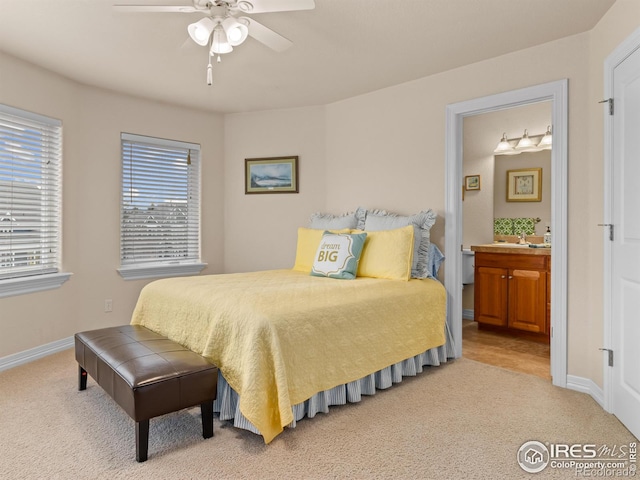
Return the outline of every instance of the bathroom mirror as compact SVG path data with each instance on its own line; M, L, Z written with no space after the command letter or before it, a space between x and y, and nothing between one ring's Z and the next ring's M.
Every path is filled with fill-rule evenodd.
M517 155L495 155L494 174L493 207L494 235L518 235L523 232L528 236L533 235L541 238L551 222L551 150L545 150L537 152L528 152ZM539 193L540 201L509 201L508 194L508 187L509 173L515 170L528 171L535 171L540 174ZM509 226L508 222L501 222L501 219L512 219L512 232L507 233Z
M525 152L514 155L495 155L494 150L505 132L508 139L520 138L526 128L530 137L535 137L544 134L551 123L552 102L541 102L533 104L463 118L463 175L479 175L482 179L482 190L465 190L462 204L463 226L463 247L468 248L472 245L488 244L494 242L494 218L541 219L534 226L535 235L541 241L547 225L551 225L551 151ZM507 202L507 170L541 168L541 202ZM517 237L513 236L506 241L517 241Z

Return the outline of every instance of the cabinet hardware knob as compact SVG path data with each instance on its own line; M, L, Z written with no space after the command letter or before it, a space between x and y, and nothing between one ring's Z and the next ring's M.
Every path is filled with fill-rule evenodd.
M511 279L514 277L511 275L510 274L508 278Z
M501 278L504 279L507 277L505 275L501 275Z

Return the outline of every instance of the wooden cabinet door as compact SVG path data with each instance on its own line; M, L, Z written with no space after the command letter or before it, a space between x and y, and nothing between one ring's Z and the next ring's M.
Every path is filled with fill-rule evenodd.
M509 270L509 294L508 301L509 305L508 326L512 328L537 333L546 333L547 301L547 273L543 271L518 269Z
M508 276L508 270L503 268L483 267L476 265L474 296L474 311L475 321L482 323L499 326L507 326Z

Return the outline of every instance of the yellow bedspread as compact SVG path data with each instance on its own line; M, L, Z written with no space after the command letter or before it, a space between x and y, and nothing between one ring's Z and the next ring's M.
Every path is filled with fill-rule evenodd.
M174 278L154 281L142 290L132 317L131 324L140 324L175 341L204 356L217 365L231 387L240 395L240 411L261 433L267 444L293 420L292 406L304 401L316 393L354 380L445 343L446 294L442 284L432 279L403 281L368 278L341 280L319 277L291 270L272 270L259 272Z

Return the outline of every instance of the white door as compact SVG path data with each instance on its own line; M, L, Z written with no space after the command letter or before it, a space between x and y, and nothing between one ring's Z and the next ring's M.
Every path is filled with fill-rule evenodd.
M613 109L611 137L612 154L611 217L613 236L611 247L611 348L613 352L613 366L611 372L611 411L635 436L640 438L640 133L640 47L614 68L612 87Z

